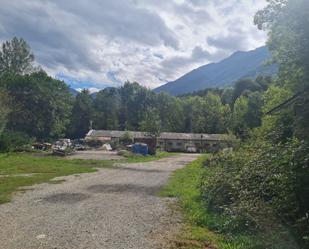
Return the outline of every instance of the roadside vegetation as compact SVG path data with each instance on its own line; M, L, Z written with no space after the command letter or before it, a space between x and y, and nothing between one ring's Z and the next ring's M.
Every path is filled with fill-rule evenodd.
M173 243L174 243L175 248L192 249L217 248L224 249L237 249L241 248L245 249L254 248L265 248L263 247L252 247L252 245L258 243L256 239L247 234L237 233L231 234L232 230L228 231L224 230L224 227L228 221L225 217L218 215L205 207L205 204L201 190L201 186L203 181L203 177L209 171L205 166L205 164L211 155L203 155L197 160L182 169L175 171L168 184L161 192L160 195L166 197L178 197L180 209L184 216L184 223L180 232Z
M14 192L21 191L20 187L30 186L36 184L45 182L56 183L58 181L50 181L56 177L75 174L96 172L95 168L106 167L112 167L112 161L79 160L70 160L48 156L40 157L33 156L21 153L18 154L0 154L0 204L2 203L9 202Z
M203 155L197 160L191 163L187 166L174 172L167 186L160 192L160 196L167 197L175 197L179 200L178 204L175 208L183 213L184 218L184 222L180 231L172 242L172 248L195 249L203 249L207 248L214 249L263 249L267 248L278 249L288 249L299 248L290 230L277 220L274 214L267 220L263 220L265 226L259 228L253 225L252 220L244 218L245 212L236 213L222 211L227 207L222 203L218 203L218 199L221 201L230 196L224 185L227 180L231 176L226 173L228 165L222 168L219 163L216 169L209 165L214 163L215 159L212 155ZM261 213L265 212L265 207L256 207ZM222 173L219 177L214 175L219 171ZM231 178L229 182L235 181L235 178ZM215 198L217 202L213 202ZM212 190L206 188L212 188Z

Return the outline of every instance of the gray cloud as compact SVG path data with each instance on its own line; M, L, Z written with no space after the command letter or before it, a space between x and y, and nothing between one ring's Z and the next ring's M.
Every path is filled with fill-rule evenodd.
M200 63L204 63L211 60L215 55L210 54L208 51L199 46L196 46L192 51L190 56L175 56L170 58L166 60L161 63L162 67L162 71L163 70L168 74L172 72L174 72L185 67L185 68L189 67L189 68Z
M214 48L221 49L230 51L234 51L246 49L247 39L246 37L242 35L230 34L231 35L224 36L220 36L215 38L213 37L208 37L207 39L207 43L211 46L216 47Z
M22 37L31 45L39 64L52 75L62 74L80 81L93 81L97 88L107 83L116 85L126 80L137 81L152 87L180 76L196 66L221 59L232 51L252 49L264 43L266 36L257 33L254 26L247 20L252 20L253 14L261 6L254 0L227 1L219 0L186 0L182 2L175 0L112 0L76 0L72 1L54 0L0 0L0 41L10 39L14 36ZM250 5L250 12L241 15L237 12L247 8ZM109 73L113 72L113 78Z

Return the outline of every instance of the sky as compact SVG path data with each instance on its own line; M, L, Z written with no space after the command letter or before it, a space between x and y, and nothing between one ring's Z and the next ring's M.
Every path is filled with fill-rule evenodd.
M38 64L51 75L63 80L76 89L90 88L93 92L108 86L120 86L126 81L135 81L149 88L154 88L176 79L193 69L206 64L219 61L237 51L244 51L251 50L264 45L266 40L266 34L255 27L253 23L254 14L266 5L266 0L91 0L0 0L0 43L15 36L24 38L30 45L34 53Z

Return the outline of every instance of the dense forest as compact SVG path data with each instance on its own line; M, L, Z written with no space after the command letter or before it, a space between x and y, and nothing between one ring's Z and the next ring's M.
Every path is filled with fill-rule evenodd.
M233 133L243 142L232 152L223 152L212 156L205 164L212 170L205 173L201 187L204 208L226 218L224 224L212 224L212 228L229 234L240 230L247 234L257 231L262 233L264 237L255 248L308 248L309 244L309 99L308 91L309 87L309 5L307 0L269 0L267 7L256 14L254 21L258 28L268 32L268 46L272 54L272 62L278 64L279 70L277 77L259 77L254 80L246 79L238 80L231 88L217 89L207 89L191 94L175 97L162 93L158 94L136 83L128 82L118 88L107 88L95 94L91 94L86 88L74 97L65 83L49 76L41 69L34 64L34 56L24 39L15 38L2 44L0 55L0 150L5 151L12 150L30 141L52 141L60 137L83 138L91 126L96 129L137 130L158 133L162 131L204 133ZM275 239L279 243L279 247L272 247Z

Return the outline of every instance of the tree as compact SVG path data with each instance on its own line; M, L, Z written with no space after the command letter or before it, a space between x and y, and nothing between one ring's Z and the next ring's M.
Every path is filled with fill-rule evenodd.
M4 90L0 90L0 136L6 126L8 119L8 115L10 111L10 100L9 96Z
M69 120L72 102L72 95L70 94L68 86L63 82L49 77L45 72L41 71L30 75L6 75L0 78L0 87L3 87L14 100L14 107L9 114L7 128L13 131L27 133L30 137L34 137L40 140L44 140L64 136Z
M274 115L264 115L262 119L262 125L259 129L261 135L276 143L282 143L288 140L292 139L294 127L293 123L294 113L291 107L285 109L280 111L280 114ZM263 95L263 103L262 112L266 113L268 112L292 96L291 90L277 86L271 86Z
M208 133L212 134L219 133L223 133L227 131L230 113L230 109L228 105L224 105L222 104L220 96L213 93L209 92L206 97L202 98L203 97L195 97L191 99L192 103L192 126L193 132L198 133Z
M308 124L309 120L309 49L309 21L308 17L309 9L309 2L306 0L269 0L268 6L256 14L255 19L255 23L259 28L267 31L269 36L268 43L269 48L273 56L274 61L279 65L279 78L281 82L281 86L291 89L294 94L298 95L298 99L293 106L295 114L294 125L296 128L294 131L297 136L303 139L309 140L309 128Z
M247 136L248 134L248 125L246 121L246 116L248 112L249 107L248 106L248 99L244 96L240 96L236 101L233 108L233 131L239 136L243 138Z
M162 131L173 132L182 132L184 129L184 114L183 107L181 99L171 96L166 93L161 93L157 95L156 104L155 104L157 109L159 113L159 119L161 123L160 125Z
M14 37L11 41L7 41L3 43L0 52L0 75L7 74L19 74L21 75L28 74L34 71L34 67L33 64L34 60L34 56L31 51L30 47L26 42L26 41L21 38Z
M148 108L156 106L156 96L154 92L142 86L135 82L134 83L126 82L119 90L121 99L119 121L119 126L121 130L139 130L139 124L143 118Z
M233 92L232 97L232 103L236 103L235 102L237 99L238 98L245 93L257 91L261 90L261 86L253 80L251 79L243 79L239 80L235 83Z
M148 135L155 137L159 135L160 133L160 119L159 112L154 108L149 108L145 113L143 118L141 122L140 123L140 130L146 132L150 134Z
M82 138L86 135L90 128L90 122L92 121L93 115L93 100L89 90L84 89L77 95L73 106L71 120L70 130L69 132L73 138Z
M93 105L94 107L94 124L93 122L94 129L113 130L118 130L119 128L119 124L120 108L121 102L120 93L118 88L107 88L103 90L102 90L96 94Z

